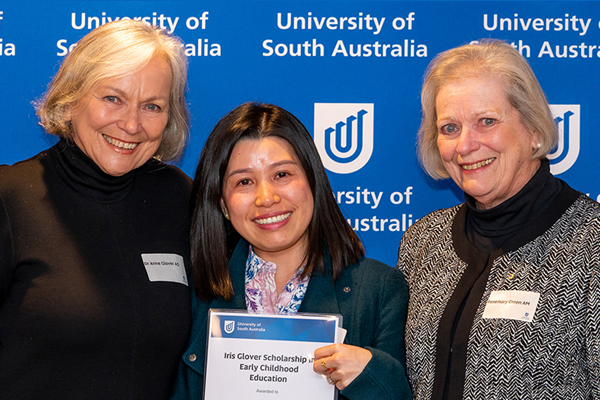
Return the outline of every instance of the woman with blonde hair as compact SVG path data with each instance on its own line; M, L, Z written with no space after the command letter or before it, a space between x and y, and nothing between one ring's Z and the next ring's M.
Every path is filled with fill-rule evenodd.
M37 109L45 131L61 138L55 146L27 160L0 168L0 398L5 399L167 399L174 380L178 359L185 346L190 321L189 294L186 276L189 260L187 205L191 181L181 170L162 162L177 159L188 137L188 113L185 100L187 62L181 41L160 29L139 21L123 20L101 26L84 37L63 62Z
M406 338L409 379L416 399L572 399L583 400L600 398L600 214L600 205L552 175L547 156L557 142L557 129L544 94L527 61L506 42L488 40L444 51L432 61L427 71L422 93L422 121L419 136L419 155L425 170L435 178L451 178L465 193L464 204L433 212L422 218L404 234L399 249L398 266L406 275L410 291Z

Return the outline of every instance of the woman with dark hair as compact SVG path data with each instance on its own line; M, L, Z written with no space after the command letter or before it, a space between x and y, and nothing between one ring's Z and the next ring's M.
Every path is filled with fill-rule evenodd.
M232 111L217 124L207 141L201 155L192 192L194 207L191 236L194 281L197 297L193 299L194 323L189 347L183 356L175 399L202 399L208 309L212 308L243 309L253 313L292 314L299 312L332 313L342 314L347 334L344 344L333 344L315 350L314 372L326 375L329 383L340 389L342 399L397 399L410 398L404 367L404 327L408 293L403 275L382 263L364 257L364 250L357 236L345 220L332 195L332 190L312 138L300 121L288 112L274 105L246 103Z

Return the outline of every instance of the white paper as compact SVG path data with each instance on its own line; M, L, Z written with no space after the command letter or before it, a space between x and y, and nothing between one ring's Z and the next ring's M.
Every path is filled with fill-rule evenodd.
M251 314L244 312L218 311L212 309L209 315L209 332L205 370L204 400L240 399L331 400L337 397L335 386L328 384L325 377L313 372L314 351L319 348L336 342L341 316L313 314L299 314L294 316Z
M173 282L188 285L187 277L184 264L184 260L182 256L175 254L167 254L156 253L152 254L142 254L141 256L150 281L154 282L159 281Z
M502 319L509 319L530 322L533 320L538 303L540 294L536 292L510 290L512 291L492 291L486 305L482 318L487 319L493 318Z

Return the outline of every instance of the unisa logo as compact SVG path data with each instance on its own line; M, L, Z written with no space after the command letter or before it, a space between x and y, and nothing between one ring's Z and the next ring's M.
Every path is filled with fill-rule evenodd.
M373 151L374 104L370 103L315 103L314 114L314 140L324 165L330 171L341 174L353 173L363 167L369 160Z
M549 105L558 128L558 146L548 155L551 165L551 173L555 175L565 172L575 163L579 155L580 143L580 105Z
M235 325L235 321L227 320L225 320L224 323L224 329L225 333L230 334L234 331Z

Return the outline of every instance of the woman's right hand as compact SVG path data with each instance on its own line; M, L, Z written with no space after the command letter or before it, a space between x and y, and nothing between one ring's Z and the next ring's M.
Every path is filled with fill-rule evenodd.
M333 344L316 349L314 354L315 358L313 365L313 370L318 373L327 377L328 382L335 385L340 390L345 389L364 369L373 356L370 351L360 347L343 344Z

